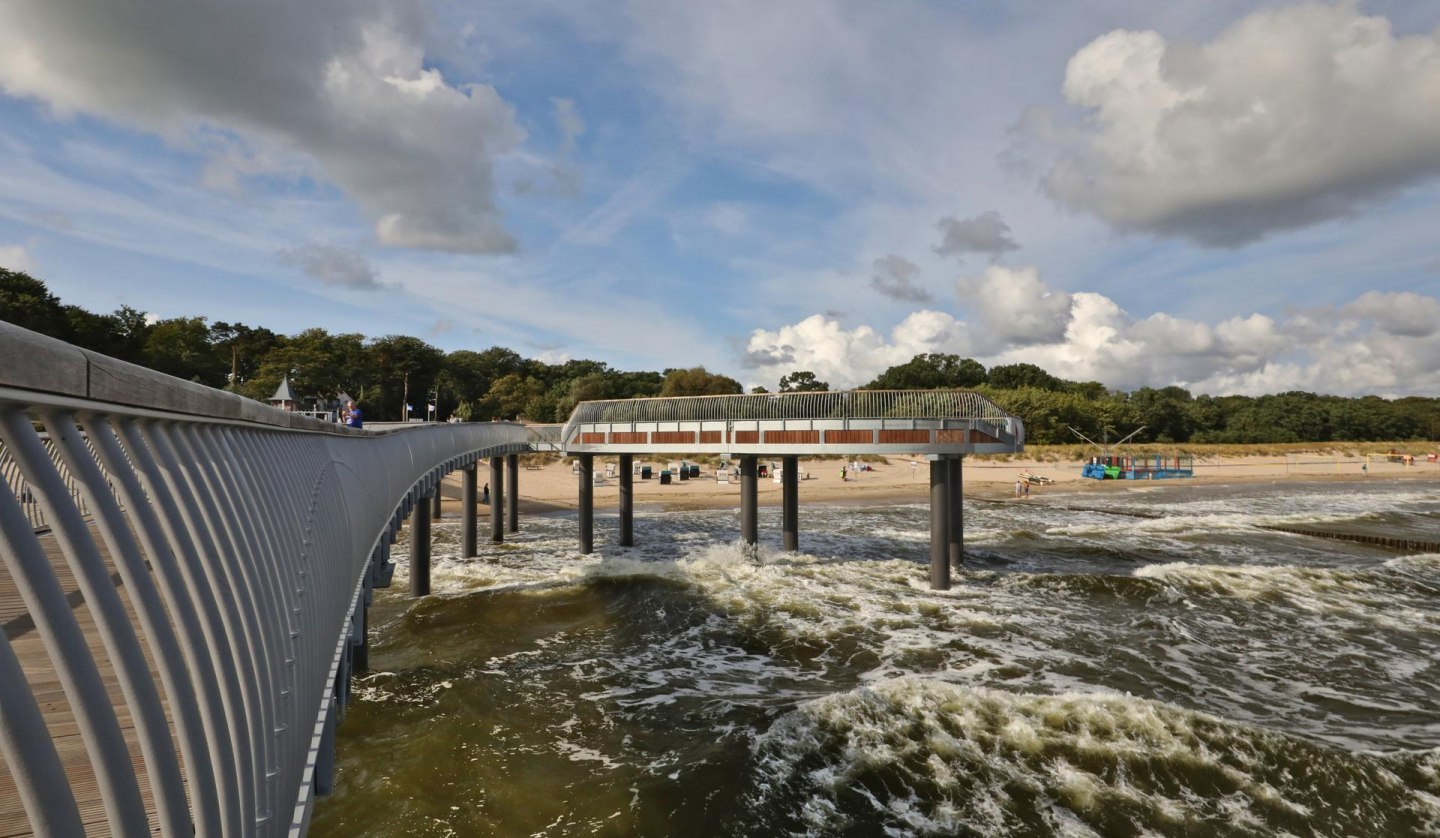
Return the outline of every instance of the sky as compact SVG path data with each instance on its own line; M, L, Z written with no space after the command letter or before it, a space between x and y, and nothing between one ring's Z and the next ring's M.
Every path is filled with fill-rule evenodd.
M501 345L549 362L588 357L625 370L701 365L756 387L805 368L837 389L859 385L922 352L952 352L991 364L1030 362L1063 377L1125 389L1178 385L1212 395L1305 390L1343 395L1440 396L1440 3L1387 0L1323 3L983 0L946 2L563 0L171 0L8 0L0 6L0 265L42 278L63 301L101 312L128 305L158 317L201 316L275 329L415 335L447 351Z

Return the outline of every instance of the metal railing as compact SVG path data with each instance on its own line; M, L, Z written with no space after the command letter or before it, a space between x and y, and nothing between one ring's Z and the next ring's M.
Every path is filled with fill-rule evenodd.
M566 426L559 424L531 424L526 426L529 442L533 450L561 450L564 440L563 432Z
M270 835L304 833L315 795L327 786L325 754L346 699L353 655L364 639L364 609L401 521L447 472L489 456L527 451L527 430L512 423L444 424L392 434L363 434L158 374L0 322L0 440L6 459L0 503L0 583L22 599L34 637L0 632L0 754L36 835L79 835L103 823L85 820L76 789L94 786L107 830L116 835ZM78 760L36 698L37 679L58 677L84 753ZM39 507L52 534L40 535L25 508L26 498ZM130 744L139 745L143 772L132 763Z
M19 465L4 444L0 442L0 481L11 488L20 502L26 517L36 531L43 531L49 529L41 506L25 479ZM62 479L70 493L73 501L79 506L83 514L88 515L88 506L79 486L62 462L57 460ZM55 447L48 434L40 433L40 439L49 454L55 459Z
M814 419L837 418L861 419L946 417L1003 420L1011 416L979 392L958 390L909 391L855 391L728 395L594 401L580 403L565 425L564 438L569 439L574 428L579 424L681 421L726 421L772 419Z

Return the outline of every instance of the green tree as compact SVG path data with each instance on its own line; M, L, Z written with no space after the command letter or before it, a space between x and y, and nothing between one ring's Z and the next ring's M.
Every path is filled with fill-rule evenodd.
M889 368L862 389L888 389L893 390L922 389L971 388L987 383L988 377L985 367L973 359L945 353L927 353L914 356L910 361Z
M363 408L373 408L368 402L376 381L376 366L366 353L363 336L355 333L333 335L321 328L314 328L279 340L274 348L264 355L254 376L237 388L242 394L265 402L274 392L283 377L289 377L297 396L330 400L343 390L354 396ZM368 417L377 421L382 414L373 411Z
M226 375L227 386L233 389L256 374L265 355L279 343L279 337L267 328L252 328L241 323L230 323L218 321L210 326L209 341L221 363L228 371Z
M542 422L553 421L553 409L546 404L547 389L543 381L533 376L523 376L518 373L511 373L496 380L479 407L492 418L512 419L523 416L533 421Z
M71 335L64 308L58 298L51 293L43 282L23 272L0 268L0 319L17 326L59 339L70 341Z
M685 369L667 369L660 395L668 397L679 396L722 395L743 393L743 387L734 378L708 372L703 366Z
M1066 383L1036 365L1028 363L993 366L989 371L988 384L999 389L1012 389L1028 387L1054 391L1066 389Z
M392 335L372 340L365 349L375 367L377 382L377 393L371 397L371 415L379 417L397 417L397 421L405 421L407 415L417 414L424 418L438 419L438 416L428 416L425 407L427 395L434 387L445 357L441 350L417 338L400 335Z
M203 316L162 320L151 325L146 331L141 362L151 369L218 388L224 386L227 371L213 350L210 340L211 332Z
M779 392L821 392L830 390L828 382L820 381L813 372L806 370L792 372L779 380Z

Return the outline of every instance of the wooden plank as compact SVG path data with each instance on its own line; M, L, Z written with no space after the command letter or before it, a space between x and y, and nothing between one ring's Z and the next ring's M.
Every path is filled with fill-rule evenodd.
M72 789L87 835L111 835L97 781L72 709L64 693L56 669L8 571L0 565L0 624L20 661L38 703ZM92 615L53 536L41 536L42 543L94 657L127 744L153 834L159 833L158 817L134 723ZM19 838L33 834L10 769L0 773L0 838ZM112 573L111 579L120 592L126 613L137 634L142 634L134 610L102 541L92 527L91 534ZM142 636L141 646L163 703L166 699L150 651Z

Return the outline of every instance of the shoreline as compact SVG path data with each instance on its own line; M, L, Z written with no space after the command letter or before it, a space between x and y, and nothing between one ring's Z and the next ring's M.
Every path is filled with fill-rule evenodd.
M964 468L963 487L965 497L990 502L1023 502L1050 496L1069 497L1160 488L1210 487L1271 482L1276 485L1440 482L1440 465L1422 462L1412 466L1384 463L1362 472L1360 459L1326 461L1324 470L1302 470L1276 457L1246 457L1197 464L1195 477L1154 480L1092 480L1079 477L1080 462L1045 463L1023 460L969 463ZM929 503L928 470L923 462L912 468L910 458L896 457L840 480L840 461L813 462L801 464L806 477L799 484L800 503L852 506ZM739 508L739 482L719 483L708 466L700 478L660 485L658 479L633 480L636 510L645 513ZM526 516L573 512L577 507L578 486L567 459L524 470L520 478L520 512ZM594 486L596 508L602 514L618 504L618 481L612 475ZM768 476L758 482L757 505L771 508L781 504L781 486ZM1032 486L1029 498L1014 498L1014 483L1022 470L1051 479L1053 483ZM459 515L459 474L448 477L444 485L444 515ZM479 516L489 518L489 506L482 505ZM597 462L597 473L606 473Z

